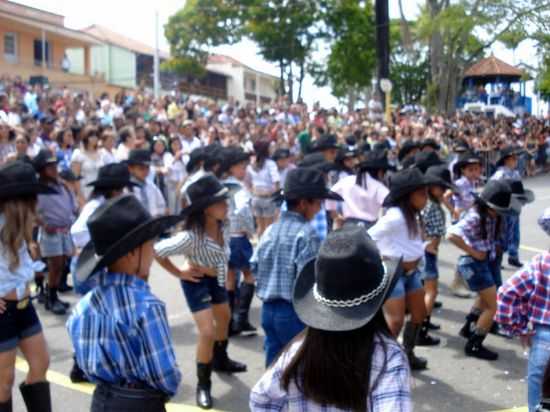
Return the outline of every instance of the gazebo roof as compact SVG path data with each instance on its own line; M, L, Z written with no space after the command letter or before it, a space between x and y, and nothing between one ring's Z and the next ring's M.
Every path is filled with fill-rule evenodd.
M506 63L492 55L489 58L485 58L474 64L466 70L464 77L496 77L500 76L505 77L521 77L524 75L524 71L516 67Z

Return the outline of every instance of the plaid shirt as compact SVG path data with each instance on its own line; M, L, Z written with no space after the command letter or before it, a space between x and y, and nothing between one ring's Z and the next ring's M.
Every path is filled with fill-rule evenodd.
M528 333L531 326L537 324L550 326L550 252L545 252L534 257L530 263L526 265L512 276L500 287L498 292L497 311L495 319L507 333L515 335Z
M497 169L497 171L491 176L490 180L501 180L505 179L516 180L521 180L521 177L518 171L514 169L511 169L505 166L502 166Z
M452 195L452 199L454 207L460 209L465 210L469 208L473 205L474 201L474 197L472 193L475 192L476 187L476 183L469 180L463 176L455 181L455 185L458 189L458 193Z
M371 386L375 379L379 379L377 385L371 392L368 401L368 412L412 412L412 406L410 390L410 373L407 358L398 344L393 339L385 338L386 354L379 340L376 342L373 353L370 380ZM263 376L251 391L249 404L251 412L268 412L285 410L289 411L312 412L337 412L343 410L330 406L323 406L305 398L293 381L287 391L282 388L280 382L283 372L299 348L302 342L300 341L293 344Z
M433 238L444 237L446 229L445 222L445 214L440 204L429 199L427 206L423 209L422 214L424 225L425 234L429 238Z
M309 223L313 228L317 234L318 238L322 241L324 241L328 233L328 225L327 214L324 202L322 202L320 211L317 213ZM283 202L281 206L281 212L288 211L286 202ZM337 202L338 204L341 202Z
M320 246L320 241L315 231L307 220L298 213L290 211L281 212L281 218L269 227L262 236L251 260L251 268L257 280L257 295L263 301L269 301L281 299L291 302L294 283L297 275L308 262L316 257Z
M483 239L482 237L480 221L480 216L476 208L470 208L464 217L456 223L448 228L447 233L461 237L467 245L478 251L487 252L490 259L495 259L496 255L496 246L501 236L496 234L496 220L488 216L486 220L486 228L487 238Z
M81 299L67 322L67 326L78 364L92 381L98 383L118 384L141 383L172 396L176 393L181 377L175 356L164 303L154 296L146 282L134 276L104 271L98 274L99 285Z

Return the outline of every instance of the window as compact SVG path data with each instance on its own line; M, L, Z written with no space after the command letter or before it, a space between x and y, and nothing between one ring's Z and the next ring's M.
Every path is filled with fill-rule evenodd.
M17 37L15 33L5 33L4 38L4 57L6 61L13 63L17 63Z
M248 90L255 92L256 90L256 80L254 79L248 79Z
M42 59L43 55L42 50L42 40L38 39L34 39L34 56L35 66L42 66ZM51 65L51 46L49 41L45 41L45 56L46 64L49 68Z

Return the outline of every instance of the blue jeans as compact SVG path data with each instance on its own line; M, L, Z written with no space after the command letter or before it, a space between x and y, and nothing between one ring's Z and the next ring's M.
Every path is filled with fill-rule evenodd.
M279 354L295 336L302 332L305 326L300 320L294 310L292 303L282 300L264 302L262 308L262 324L265 334L264 348L266 356L266 367L269 367Z
M532 345L529 352L528 365L528 400L529 412L534 412L538 403L541 401L541 391L542 381L546 366L550 358L550 326L535 325L535 334L532 339Z
M519 258L520 230L520 219L519 215L506 216L507 237L506 235L507 243L507 251L509 258Z

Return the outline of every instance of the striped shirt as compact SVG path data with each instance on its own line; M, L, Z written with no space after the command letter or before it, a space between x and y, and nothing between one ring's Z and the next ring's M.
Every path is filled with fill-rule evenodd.
M550 252L545 252L534 257L530 263L526 265L512 276L500 287L498 292L496 320L507 333L516 335L529 333L529 324L550 326Z
M370 393L367 404L369 412L412 412L412 404L410 390L410 372L406 355L395 340L384 337L385 351L379 339L375 342L370 376L371 386L377 378L379 382ZM293 381L289 386L288 390L284 390L280 383L283 372L301 346L302 340L293 344L261 378L251 391L249 405L252 412L290 411L311 412L339 412L343 410L327 405L320 405L306 398Z
M167 239L159 241L155 246L155 252L159 257L163 258L175 255L183 255L190 263L208 268L212 268L216 269L216 276L220 287L225 287L225 281L227 274L229 250L228 246L229 242L224 242L225 246L220 245L205 234L200 234L194 231L184 230Z
M74 349L78 365L92 382L118 385L133 384L143 384L172 396L177 392L181 377L174 351L164 303L153 295L147 282L135 276L104 271L97 274L99 285L81 299L67 322L67 327Z

